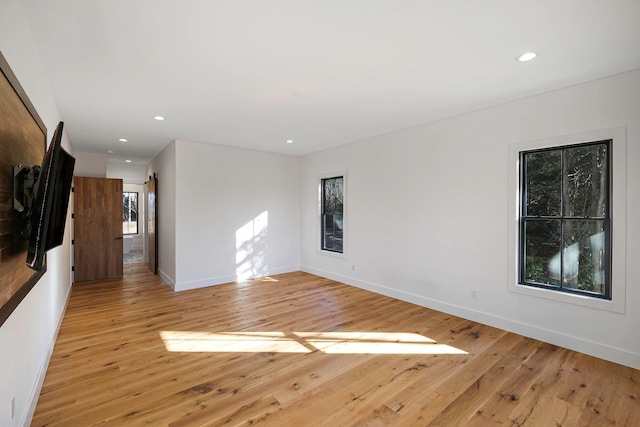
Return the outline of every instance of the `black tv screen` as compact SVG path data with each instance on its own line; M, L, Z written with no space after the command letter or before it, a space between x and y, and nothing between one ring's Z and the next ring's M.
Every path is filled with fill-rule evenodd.
M26 263L31 268L38 271L42 269L45 252L62 244L69 200L72 183L75 159L61 147L62 132L64 123L60 122L55 131L50 145L44 157L36 184L36 190L34 205L32 209L31 223L31 234Z

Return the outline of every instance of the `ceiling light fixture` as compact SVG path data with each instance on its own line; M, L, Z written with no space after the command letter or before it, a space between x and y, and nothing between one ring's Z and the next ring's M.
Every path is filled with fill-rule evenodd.
M107 150L107 153L110 154L114 154L114 151L112 150Z
M162 116L156 115L158 116L154 116L154 119L158 121L162 121L166 119Z
M126 163L130 163L133 161L126 159L128 160L125 160Z
M520 55L516 58L516 61L521 62L527 62L532 60L538 56L537 52L530 51L532 52L527 52Z
M285 141L287 142L285 143L292 144L294 141L290 139L289 139Z
M120 138L119 141L122 142L127 142L129 141L125 138Z

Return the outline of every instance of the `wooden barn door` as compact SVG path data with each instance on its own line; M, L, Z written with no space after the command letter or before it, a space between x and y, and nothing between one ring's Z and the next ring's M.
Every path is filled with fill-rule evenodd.
M147 223L148 251L148 261L149 269L156 275L158 271L158 251L157 228L157 178L155 174L147 181L147 189L148 199L147 210L148 214Z
M123 180L117 179L74 177L74 248L75 282L123 277Z

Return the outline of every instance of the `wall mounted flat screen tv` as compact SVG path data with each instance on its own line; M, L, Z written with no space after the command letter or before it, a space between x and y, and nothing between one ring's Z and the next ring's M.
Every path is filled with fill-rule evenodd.
M38 271L42 269L44 256L47 251L62 244L75 163L75 159L62 148L61 143L64 122L59 122L49 147L43 159L38 178L36 182L35 199L31 211L31 230L26 262L29 267Z

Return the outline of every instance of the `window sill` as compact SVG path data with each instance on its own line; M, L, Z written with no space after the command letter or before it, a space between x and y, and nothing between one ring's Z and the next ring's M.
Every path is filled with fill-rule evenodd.
M317 252L320 256L321 255L329 257L343 259L347 259L346 255L344 252L342 253L318 249Z
M624 307L617 307L613 300L608 300L599 298L595 298L583 295L572 294L558 291L517 284L514 283L509 285L509 290L516 293L548 299L560 302L573 304L602 310L621 313L624 313Z

